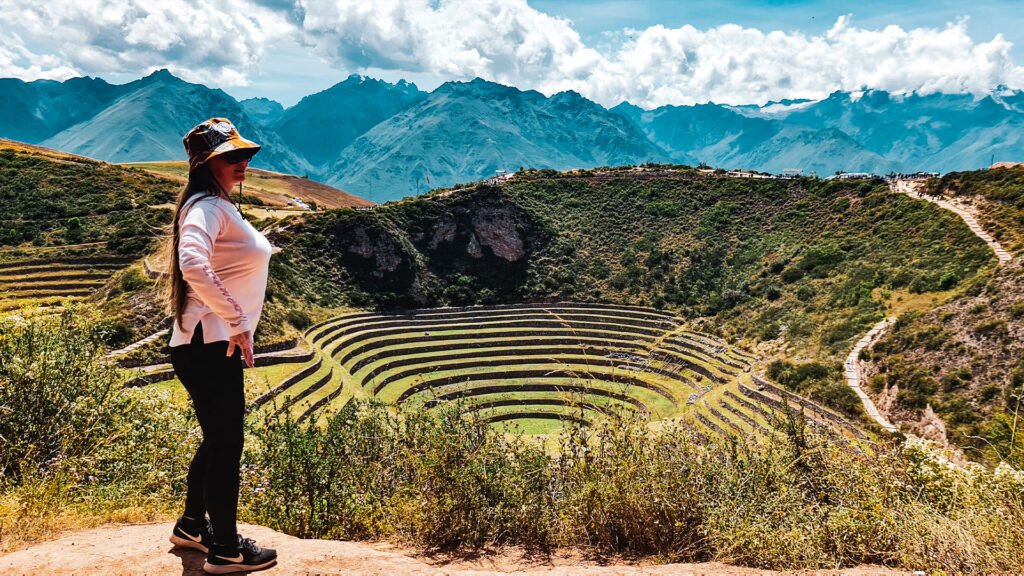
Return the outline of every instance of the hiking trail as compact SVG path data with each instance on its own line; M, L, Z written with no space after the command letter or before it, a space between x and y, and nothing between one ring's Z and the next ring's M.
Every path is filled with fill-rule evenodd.
M933 203L958 215L968 226L973 233L985 242L994 252L1000 265L1007 264L1013 257L1002 245L983 229L978 221L976 209L972 206L956 200L944 197L935 197L923 194L919 190L922 182L918 180L902 179L890 181L890 187L894 192L906 194L911 197Z

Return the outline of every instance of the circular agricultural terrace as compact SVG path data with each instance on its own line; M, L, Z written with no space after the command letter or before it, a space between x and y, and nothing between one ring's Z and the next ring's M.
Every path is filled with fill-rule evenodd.
M42 306L55 305L65 301L81 300L94 293L117 271L131 264L131 258L112 256L80 256L70 252L62 255L48 249L39 249L40 257L0 261L0 312L36 305Z
M250 410L263 414L288 411L300 420L335 411L356 394L431 411L448 401L486 421L532 433L556 431L565 421L589 423L612 412L638 412L652 419L686 417L707 435L768 436L773 413L787 406L802 407L811 421L834 429L848 423L836 414L755 378L750 372L753 355L712 336L686 329L680 318L660 310L625 305L565 302L409 310L401 312L357 312L340 315L310 327L304 334L316 352L314 359L254 400ZM853 425L845 436L856 438Z

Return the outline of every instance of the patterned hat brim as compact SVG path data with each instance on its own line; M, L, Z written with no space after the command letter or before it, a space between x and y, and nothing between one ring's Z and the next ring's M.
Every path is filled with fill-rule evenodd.
M214 157L225 153L237 150L252 150L250 157L260 151L261 145L240 136L235 136L218 145L204 156L194 157L190 163L190 169L193 169L205 163Z

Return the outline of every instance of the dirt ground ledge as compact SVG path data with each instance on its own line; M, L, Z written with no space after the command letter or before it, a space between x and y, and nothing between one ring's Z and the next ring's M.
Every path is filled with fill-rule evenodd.
M515 551L456 560L418 557L404 551L382 545L337 541L299 539L262 527L243 524L238 528L242 534L255 539L258 543L279 550L278 566L253 574L278 575L380 575L479 576L503 574L583 575L711 575L782 574L716 563L651 565L647 564L620 564L600 565L569 554L542 557L527 557ZM0 575L64 574L69 575L201 575L204 555L196 551L174 548L168 541L171 526L168 522L125 525L114 525L67 533L58 539L0 556ZM880 567L862 567L837 571L803 571L799 574L895 574L900 572Z

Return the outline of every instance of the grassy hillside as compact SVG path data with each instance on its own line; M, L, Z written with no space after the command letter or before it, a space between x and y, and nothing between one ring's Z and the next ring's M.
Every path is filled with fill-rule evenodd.
M966 447L970 456L992 461L1007 460L1018 466L1024 465L1024 424L1019 419L1024 390L1024 269L1018 255L1010 264L983 275L962 292L933 310L903 313L889 334L864 354L871 362L871 386L893 417L921 435ZM1001 169L952 173L930 182L930 191L969 201L977 207L981 224L1009 250L1019 255L1024 248L1024 168Z
M979 208L981 215L981 224L1009 251L1016 254L1024 252L1024 166L965 172L952 172L929 182L927 188L930 193L948 195L973 202Z
M141 313L137 321L124 320L137 312L138 306L129 305L128 294L136 294L150 284L133 262L154 249L171 218L171 210L164 206L174 201L179 184L147 173L136 172L90 159L3 139L0 146L0 312L55 305L96 296L102 292L107 299L110 343L125 342L137 330L154 326L160 320L160 312L153 307Z
M296 208L289 203L295 196L312 206L324 208L359 207L372 206L372 202L327 185L299 176L265 170L249 168L243 188L245 203L265 206L269 208ZM123 165L166 177L183 185L187 180L187 163L183 161L168 161L166 162L146 162L128 163Z
M144 173L135 173L119 167L85 158L69 155L60 157L7 141L0 143L0 229L0 245L7 247L25 247L62 246L104 242L106 247L96 252L132 256L139 256L151 248L152 239L159 233L159 227L169 222L170 211L150 207L173 201L177 188L174 182Z
M838 358L888 309L933 293L946 294L995 261L987 249L957 218L927 203L890 193L881 182L839 182L725 178L685 169L650 168L646 171L623 169L577 172L529 171L499 186L476 185L382 206L371 212L335 211L305 216L274 236L274 244L284 247L274 275L277 291L326 307L339 305L401 307L566 299L616 302L666 308L694 319L706 330L750 344L768 341L767 350L788 358L821 361L823 370L812 378L789 379L794 388L828 397L845 409L856 411L856 401L842 390Z

